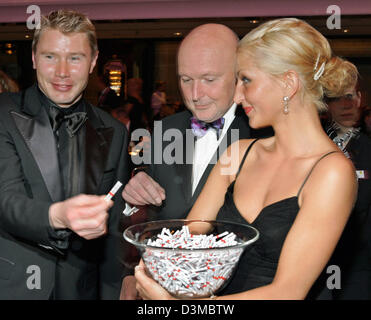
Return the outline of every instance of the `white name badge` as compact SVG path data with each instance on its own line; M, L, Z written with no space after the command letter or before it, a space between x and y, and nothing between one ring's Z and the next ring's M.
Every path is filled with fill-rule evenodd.
M365 171L363 170L356 170L357 178L360 179L365 179L366 175L365 176Z

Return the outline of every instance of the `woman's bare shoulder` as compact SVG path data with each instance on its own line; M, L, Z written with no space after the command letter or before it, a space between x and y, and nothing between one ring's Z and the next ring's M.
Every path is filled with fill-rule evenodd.
M353 175L354 175L355 171L354 165L353 165L352 161L345 157L345 155L340 151L335 151L328 153L324 154L323 158L319 161L318 166L319 167L318 171L332 175L336 174L336 175L340 174L342 175L347 173Z
M357 182L355 169L352 162L344 156L344 155L340 150L326 155L316 164L314 169L310 176L306 187L308 188L317 190L323 193L327 192L331 192L332 189L338 192L342 189L348 192L357 188Z

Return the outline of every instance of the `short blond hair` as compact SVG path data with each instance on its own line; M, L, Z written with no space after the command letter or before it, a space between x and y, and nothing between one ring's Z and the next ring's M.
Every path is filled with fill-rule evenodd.
M36 54L37 45L41 35L44 30L49 29L54 29L59 31L64 34L75 33L85 33L88 38L92 54L94 57L98 50L96 34L95 28L93 24L87 16L78 12L71 10L58 10L50 12L47 16L41 16L40 28L35 30L33 38L32 47L32 51Z
M315 105L319 111L323 111L327 109L323 100L324 96L331 97L342 96L348 88L355 86L358 76L357 68L351 63L337 56L333 56L331 48L326 38L319 32L307 23L302 20L294 18L283 18L266 22L249 32L240 42L238 48L238 54L247 55L252 59L258 68L274 76L279 76L290 70L296 71L299 75L302 86L302 97L310 99ZM314 76L318 71L323 62L325 65L324 70L321 76L316 80Z

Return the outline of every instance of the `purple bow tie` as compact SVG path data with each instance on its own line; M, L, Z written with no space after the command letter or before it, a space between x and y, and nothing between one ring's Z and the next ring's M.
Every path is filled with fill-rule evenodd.
M224 118L220 118L214 121L214 122L209 123L196 119L198 118L192 117L191 120L191 126L193 134L197 137L203 137L206 133L209 128L213 128L216 132L217 136L217 139L219 139L220 132L223 128L225 120Z

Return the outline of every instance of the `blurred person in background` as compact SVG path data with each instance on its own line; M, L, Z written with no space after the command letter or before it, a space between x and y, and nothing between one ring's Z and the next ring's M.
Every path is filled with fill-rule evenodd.
M131 132L130 127L131 123L130 114L133 109L133 103L132 103L127 100L121 101L119 107L112 110L111 115L125 125L129 133Z
M6 73L1 70L0 71L0 93L5 92L17 92L19 91L19 87L15 80L11 79Z
M358 183L358 191L357 200L345 229L329 264L340 266L341 274L341 288L333 289L331 292L332 297L337 300L358 299L371 299L371 252L368 242L371 237L371 232L368 225L371 218L371 139L367 136L367 132L362 132L361 119L362 110L361 105L361 94L359 80L356 85L347 89L345 93L341 96L325 98L328 108L328 120L324 127L328 135L345 155L352 161L357 173Z
M143 80L140 78L129 78L127 84L127 101L133 104L130 114L131 114L130 118L131 124L131 131L132 133L135 129L142 128L149 130L151 126L150 123L150 119L148 115L142 94Z
M101 108L107 112L112 113L110 112L118 107L119 107L120 102L120 98L113 89L110 88L109 77L109 75L107 71L104 74L98 77L98 84L100 91L98 100L97 107Z
M371 137L371 107L365 106L362 111L361 122L361 127L364 133Z
M166 91L166 82L162 81L157 81L155 84L155 90L152 95L151 100L152 117L155 121L160 119L160 113L162 108L166 106L167 102L166 94L165 89Z

